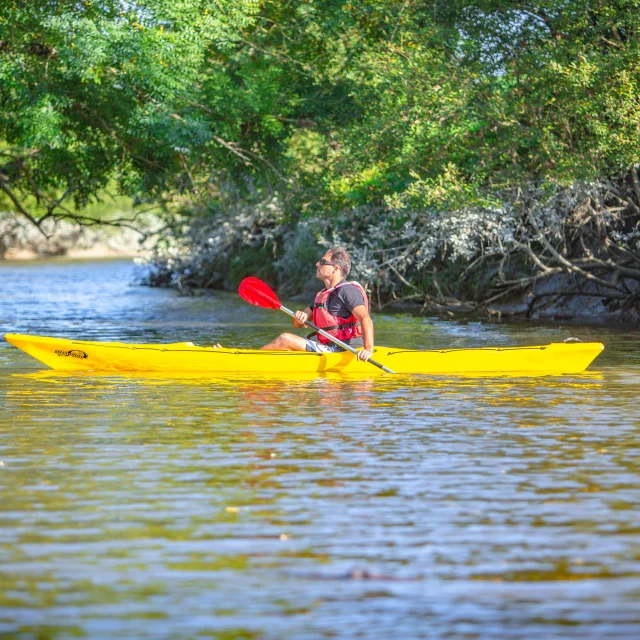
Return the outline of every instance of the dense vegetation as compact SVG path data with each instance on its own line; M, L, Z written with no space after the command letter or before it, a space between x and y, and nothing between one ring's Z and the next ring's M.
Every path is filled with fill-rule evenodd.
M154 282L186 286L229 286L251 271L293 291L303 288L320 243L340 242L353 249L359 273L380 304L407 297L439 309L488 307L530 291L526 312L561 295L603 299L608 309L622 314L636 306L640 273L637 223L640 218L640 71L639 40L640 2L633 0L439 1L383 0L345 1L171 0L62 2L50 0L29 4L0 1L0 206L46 230L47 221L63 218L91 223L82 208L113 186L142 206L159 206L164 224L158 236Z

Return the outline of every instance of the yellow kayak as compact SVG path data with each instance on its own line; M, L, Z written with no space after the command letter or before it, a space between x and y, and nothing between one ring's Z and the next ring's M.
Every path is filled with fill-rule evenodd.
M209 374L228 373L260 374L335 373L381 375L381 371L370 364L360 361L350 352L321 354L302 352L268 351L197 346L190 342L163 344L139 344L74 340L29 335L7 334L4 339L55 370L78 371L148 372ZM551 375L579 373L585 370L605 347L600 343L568 342L534 346L510 347L488 347L465 349L413 350L376 346L374 358L398 374L458 375Z

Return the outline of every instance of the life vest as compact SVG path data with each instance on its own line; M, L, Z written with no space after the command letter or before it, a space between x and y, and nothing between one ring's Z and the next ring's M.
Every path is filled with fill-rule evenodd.
M328 310L327 303L330 295L339 288L346 285L355 285L361 292L364 299L365 306L368 310L369 306L367 294L362 286L358 283L354 281L349 282L344 281L329 289L324 289L317 294L313 306L313 323L341 341L345 341L362 336L362 328L356 317L352 315L348 318L343 318L331 315ZM319 342L326 344L331 341L320 334L316 334Z

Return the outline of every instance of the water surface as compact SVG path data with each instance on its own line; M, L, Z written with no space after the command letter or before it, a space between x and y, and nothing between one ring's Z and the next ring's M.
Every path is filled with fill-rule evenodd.
M571 336L605 342L606 351L585 375L520 379L459 379L378 377L369 381L326 377L293 380L244 377L211 379L73 375L52 371L2 341L0 351L0 636L27 638L109 637L144 638L414 638L489 637L628 638L640 636L640 473L638 465L640 342L636 329L450 322L405 316L377 316L377 343L419 348L545 343ZM0 332L25 332L74 338L156 342L189 340L255 348L289 325L285 314L251 307L232 294L182 298L172 291L135 286L131 262L0 264Z

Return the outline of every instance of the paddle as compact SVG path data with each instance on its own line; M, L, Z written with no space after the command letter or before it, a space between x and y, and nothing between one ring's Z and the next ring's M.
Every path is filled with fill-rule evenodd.
M280 302L276 294L262 281L254 277L248 277L243 280L239 286L238 293L244 300L254 305L265 308L277 309L283 311L295 319L295 313L283 306ZM308 321L305 324L334 343L357 356L359 352L352 347L336 338ZM373 359L369 359L368 362L388 373L394 373L393 371Z

